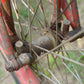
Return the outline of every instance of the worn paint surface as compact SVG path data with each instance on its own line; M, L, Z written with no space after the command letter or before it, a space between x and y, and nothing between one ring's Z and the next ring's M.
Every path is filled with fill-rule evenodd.
M0 45L8 58L9 60L10 58L10 60L14 58L13 53L14 55L12 44L11 46L11 42L7 32L5 24L2 16L2 11L0 7Z
M31 69L31 67L30 69L27 65L26 67L23 67L17 71L15 71L16 74L21 84L40 84L40 83L36 75Z
M12 14L10 2L10 0L1 0L1 2L3 10L3 14L6 25L7 30L9 35L16 35L14 27L14 24Z
M69 6L64 13L64 14L68 20L69 20L71 25L73 29L75 29L79 27L80 27L80 22L79 15L78 11L77 2L78 1L74 0L72 4L71 5L71 9ZM67 6L68 4L67 0L57 0L58 2L58 16L61 12L60 11L61 7L63 11ZM54 2L53 7L54 5L53 13L53 17L51 21L54 22L56 17L56 0L53 0L53 4Z
M10 60L14 61L14 65L18 65L17 64L15 61L14 51L9 37L10 33L13 33L14 35L15 30L14 29L14 25L12 17L12 14L10 13L12 13L10 9L10 5L8 4L10 4L10 0L1 0L3 7L3 9L2 9L0 4L0 46L1 47L0 50L3 52L1 53L5 53L5 54L9 60ZM19 78L19 82L20 81L25 82L20 84L27 84L26 82L30 79L28 79L25 77L27 77L27 73L29 75L30 73L30 77L32 81L28 81L30 82L28 84L35 84L33 83L38 84L40 84L38 79L35 79L37 78L33 76L35 76L34 72L29 71L29 67L28 69L27 67L28 70L26 71L23 70L25 69L21 69L21 71L18 71L17 77ZM20 78L20 75L19 76L18 74L20 74L21 74L22 77L24 78L26 78L26 79L24 79Z
M81 27L80 24L79 14L77 4L77 0L73 0L73 1L71 5L73 17L75 26L74 29L75 29L79 27L80 28Z

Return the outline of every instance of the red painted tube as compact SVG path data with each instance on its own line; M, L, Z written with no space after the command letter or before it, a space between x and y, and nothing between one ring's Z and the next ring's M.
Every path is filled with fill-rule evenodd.
M61 1L59 0L57 0L58 8L59 10L61 7ZM56 0L53 0L54 4L54 9L56 9Z
M9 60L11 60L15 58L14 55L13 48L11 44L10 39L7 32L4 21L2 17L2 12L0 8L0 45L2 48L5 54Z
M66 11L65 10L64 14L66 17L71 23L72 28L74 29L75 27L73 17L72 12L69 6ZM67 0L62 0L61 2L63 11L67 6L68 4Z
M6 27L8 31L9 35L16 35L14 27L14 24L12 14L10 2L10 0L1 0L1 3L3 7L3 15L6 23Z
M80 22L78 10L77 4L77 0L73 0L73 2L71 4L72 11L74 22L75 28L73 29L78 28L82 28L80 26Z
M40 83L35 73L34 73L27 65L25 70L25 67L23 67L17 71L15 71L16 75L19 80L20 83L23 84L40 84Z
M2 5L6 0L1 0Z

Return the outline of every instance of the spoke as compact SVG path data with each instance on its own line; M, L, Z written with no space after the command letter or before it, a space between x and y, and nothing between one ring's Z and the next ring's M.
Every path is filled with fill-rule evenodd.
M37 8L36 9L33 17L31 21L31 24L29 25L32 25L34 19L38 10L39 6L41 2L41 0L39 0L38 5L37 3Z
M24 5L25 7L29 9L29 10L34 16L34 13L32 9L30 8L29 7L24 1L25 0L21 0L21 1Z
M80 83L82 84L81 78L80 77L77 71L72 63L71 63L74 70L79 79ZM67 53L68 58L70 58L69 54L65 51L66 55ZM64 49L66 48L64 47L63 45Z
M31 28L30 21L31 23L30 12L28 9L28 28L27 32L29 29L29 49L31 53L32 45L32 33L31 30L32 32ZM26 1L30 4L30 0L28 0ZM30 7L29 5L29 10L30 8Z
M84 33L84 30L79 31L78 33L71 37L67 40L62 43L50 51L54 51L59 48L65 44L69 42L83 33Z
M32 50L35 55L35 56L39 58L39 56L35 51L33 48Z
M25 0L21 0L21 1L24 5L27 9L28 8L32 15L33 15L36 13L32 10L33 8L32 9L30 8L29 7L30 4L27 5L24 1ZM46 28L45 27L43 23L36 14L35 16L37 20L40 24L42 28ZM26 37L28 35L28 31L27 30Z
M37 57L39 57L37 53L32 49L32 50ZM61 73L59 72L61 76L62 77L63 77ZM60 81L59 84L61 84ZM59 70L58 69L58 71L59 71ZM53 73L53 75L54 75L54 74ZM54 77L55 79L55 76ZM57 80L56 79L56 81L57 81Z
M42 1L41 2L39 6L41 12L44 18L45 24L46 27L50 26L49 25L45 15L44 9ZM38 0L35 1L38 3Z
M25 23L21 23L21 25L27 27L27 29L29 25ZM31 26L33 29L38 30L38 27L37 27L33 25L34 26ZM16 22L15 20L14 24L19 25L19 22Z
M47 24L49 26L47 21L46 18L44 11L43 5L41 0L41 6L40 7L42 14L43 14L46 26L47 28ZM21 0L21 1L25 6L25 7L29 9L32 14L34 15L34 13L32 9L30 8L29 7L24 1L25 0ZM40 20L41 19L37 19L39 20L41 24L43 24ZM38 0L36 0L37 2L38 4ZM36 18L38 18L37 15Z
M62 50L58 50L59 52L64 51L71 52L75 52L79 50L82 51L84 51L84 49L65 49L67 50L64 49Z
M27 23L27 21L22 17L24 16L19 15L19 17L25 22L23 23Z
M50 52L57 56L61 58L71 62L81 66L84 67L84 64L78 62L68 58L61 55L57 54L53 52Z
M71 37L67 40L54 48L52 50L48 51L47 49L41 48L42 49L47 52L47 54L46 52L43 56L42 54L41 57L38 57L40 58L35 61L35 62L45 57L46 57L46 55L54 51L62 46L70 41L78 36L82 33L84 33L84 30L83 30L79 32L75 35ZM80 65L82 64L78 63L76 63ZM82 66L84 66L83 63ZM34 46L36 46L35 44Z
M79 50L78 48L70 43L69 43L72 47L78 50L78 52L84 56L84 53Z
M52 0L47 0L52 6L54 4Z
M80 82L80 80L78 78L71 70L66 64L67 63L63 62L64 66L69 70L76 79Z
M81 84L83 84L81 79L77 71L73 65L72 65L76 74L77 75L79 79Z
M17 4L16 4L16 0L14 0L14 3L13 0L10 1L12 2L12 5L14 9L14 12L15 12L17 19L19 23L19 30L20 30L20 33L22 37L22 40L25 40L25 36L21 25L21 23L19 18L19 14L18 15ZM15 3L15 4L14 4Z
M73 72L66 64L64 61L65 60L61 60L63 64L71 73L81 84L81 81ZM65 51L66 55L67 53L68 58L70 58L68 53ZM62 55L64 55L64 52L62 52ZM73 67L74 66L71 62L72 66ZM66 48L64 47L63 45L64 49ZM74 70L75 72L75 69L73 68ZM76 72L77 72L78 71L76 71Z
M56 1L56 44L58 44L58 23L57 19L58 15L57 12L58 14L57 10L58 12L58 4L57 0Z
M28 24L22 23L20 24L23 26L28 27ZM19 25L19 22L15 21L14 20L14 24Z
M33 31L39 32L39 28L35 26L30 26L35 30ZM25 29L28 28L28 24L22 23L21 24L21 25L26 27L24 27ZM19 25L19 23L18 22L14 22L14 24Z
M71 0L69 4L67 6L63 11L57 18L58 19L63 15L61 14L65 14L64 13L74 0Z
M66 78L64 83L68 84L67 73L66 74ZM60 59L63 64L64 59ZM61 52L63 56L64 56L64 52ZM62 47L61 49L63 49ZM65 67L65 66L64 65L64 67Z
M83 67L84 67L84 64L78 62L68 58L61 55L57 54L53 52L43 48L36 45L33 46L37 48L38 48L46 52L48 53L46 54L50 53L57 56L58 57L59 57L66 60L79 65ZM41 59L47 56L46 55L45 53L44 55L40 55L42 56L38 58L35 62L36 62Z
M56 61L57 57L57 55L55 59L53 54L52 53L53 60L54 58L54 63L52 64L53 66L55 62L56 66L56 68L57 68L59 73L63 83L64 79L62 72L61 74L61 72L60 68L57 63Z
M58 84L56 82L52 80L44 74L40 72L39 72L41 75L54 84Z
M74 0L71 0L70 2L60 15L57 17L57 21L61 16L62 18L62 16L64 13ZM55 20L54 24L56 22Z
M48 66L50 70L50 67L49 58L47 54Z
M40 0L38 4L37 3L37 7L34 14L30 23L30 27L31 26L35 17L39 7L41 0ZM26 36L27 38L28 32L28 31L27 29Z
M66 72L65 76L66 75L66 84L68 84L68 77L67 76L68 76Z
M48 70L49 72L58 83L58 84L62 84L60 82L55 76L49 68Z

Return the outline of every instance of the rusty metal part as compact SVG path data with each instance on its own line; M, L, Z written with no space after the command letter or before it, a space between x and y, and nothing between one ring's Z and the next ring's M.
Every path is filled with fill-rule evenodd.
M71 23L72 28L74 28L74 22L73 17L71 12L72 12L69 6L70 6L73 1L73 0L68 4L67 0L61 0L61 7L63 11L62 13L58 15L57 19L58 19L63 16L61 15L64 14L65 14L66 17ZM56 23L56 19L53 24L50 25L52 26ZM50 26L50 28L51 28L51 27Z
M49 31L47 31L46 34L33 41L32 42L32 50L33 48L35 52L39 55L42 53L40 52L44 52L43 51L35 47L36 46L34 45L39 46L46 49L50 50L54 48L56 45L56 40L53 34ZM19 54L24 53L29 53L29 44L21 41L17 41L15 44L17 52L17 53L21 53Z
M64 35L68 32L69 32L70 21L66 19L63 21L63 29L62 34Z
M81 28L80 23L79 14L77 4L77 0L73 0L73 3L72 1L71 6L73 17L75 28L73 29L80 28Z
M6 69L6 70L10 72L15 71L19 69L25 65L27 65L31 63L32 57L30 53L23 53L21 54L17 57L17 58L10 61L5 65Z
M11 60L15 58L14 53L13 47L12 47L10 39L8 35L4 21L2 17L2 13L1 6L0 7L0 45L2 48L8 59Z
M47 31L46 34L33 41L32 42L32 47L36 52L39 56L40 55L42 51L35 47L34 45L39 46L46 49L50 50L56 46L56 41L53 35L50 31ZM20 40L15 43L16 50L18 54L25 53L29 53L29 43L28 42L20 41ZM44 32L43 31L43 33L44 33Z
M69 6L64 13L64 14L66 17L71 23L72 28L75 28L73 17L72 12ZM66 0L62 0L61 2L62 6L63 11L68 5L68 1Z
M10 0L4 0L4 3L3 0L1 0L2 8L3 8L3 12L4 20L5 20L7 25L6 24L7 28L7 29L9 33L9 35L11 35L15 34L14 24L12 14L10 2Z
M57 31L56 30L56 22L52 24L51 23L50 29ZM61 30L61 23L62 22L58 23L57 27L58 25L58 30Z
M6 66L6 69L9 71L13 71L17 70L23 66L31 63L35 60L34 54L32 52L30 55L29 50L29 46L28 43L23 42L21 41L17 41L15 45L16 47L17 53L18 51L20 55L18 56L17 57L17 58L12 60L9 62L8 63ZM52 33L49 31L44 35L42 36L38 39L32 42L32 48L39 56L43 51L44 53L44 51L36 47L37 46L41 47L45 49L51 50L52 49L56 46L56 40ZM25 48L26 45L27 48ZM24 50L27 49L28 49L28 50ZM23 54L20 54L21 53Z
M23 42L19 40L19 41L16 42L15 45L16 50L18 55L22 53L24 51L23 48L24 50L23 46Z
M4 20L7 30L11 40L11 41L13 45L19 38L18 38L14 28L14 23L11 9L10 0L1 0L1 4L0 5L2 9Z
M28 42L23 41L19 40L15 43L15 47L16 49L17 55L20 55L22 53L29 53L29 49Z
M60 10L61 6L61 0L57 0L58 8L57 6L58 10ZM56 9L55 11L56 7L56 0L53 0L54 6L54 10L55 12L53 13L56 13Z

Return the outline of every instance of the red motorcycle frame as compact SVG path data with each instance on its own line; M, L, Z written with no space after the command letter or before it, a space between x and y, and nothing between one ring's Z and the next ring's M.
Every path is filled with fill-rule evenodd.
M17 36L14 28L14 24L12 14L10 2L10 0L1 0L0 5L0 49L3 54L5 58L5 59L9 59L5 61L10 61L15 60L16 56L15 57L14 52L12 44L16 41L17 41L18 37ZM26 70L25 67L23 67L17 71L15 71L15 73L21 84L40 84L40 83L37 77L33 71L32 71L30 67L26 66ZM71 9L69 6L64 13L64 14L68 20L69 20L72 27L74 31L77 29L81 29L80 23L78 10L77 7L77 2L78 1L74 0L73 1L71 4ZM58 8L57 6L58 11L60 11L59 13L61 13L60 8L61 9L63 10L67 7L68 3L67 0L57 0L58 2L57 1L58 5ZM53 17L56 17L56 11L55 13L56 7L56 0L53 0L53 2L50 1L52 0L47 0L52 6L53 4L54 9L53 10ZM52 19L51 23L52 22L53 23L56 21ZM15 61L15 63L17 66L18 67L17 63Z

